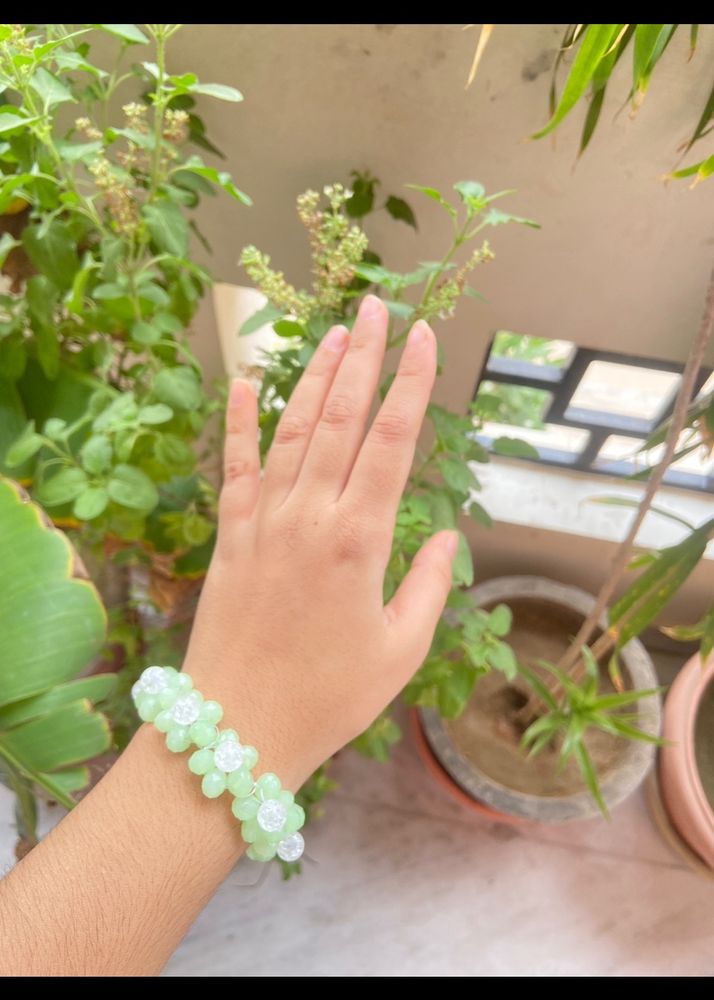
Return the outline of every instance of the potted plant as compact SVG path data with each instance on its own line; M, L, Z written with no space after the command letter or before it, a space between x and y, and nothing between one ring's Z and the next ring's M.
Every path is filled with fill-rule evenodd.
M197 154L201 149L220 155L207 138L196 104L207 98L237 103L242 97L233 87L205 82L170 65L170 45L181 25L5 25L0 25L0 219L0 470L14 475L72 537L87 562L105 579L110 618L109 643L121 670L116 691L107 707L119 750L135 727L127 692L153 647L161 650L172 636L165 626L193 596L209 560L215 531L215 489L199 468L200 437L220 403L207 395L188 337L192 318L211 277L192 257L192 233L201 240L195 214L202 198L221 191L242 206L251 203L226 172L209 165ZM110 72L93 59L91 46L100 35L116 45ZM150 633L143 607L159 608L162 628ZM10 668L3 659L0 682ZM144 590L136 591L137 570Z

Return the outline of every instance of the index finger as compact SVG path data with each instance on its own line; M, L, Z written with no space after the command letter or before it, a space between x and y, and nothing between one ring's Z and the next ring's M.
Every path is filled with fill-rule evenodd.
M432 330L426 322L419 320L411 330L394 380L361 448L340 502L354 505L372 512L380 518L391 533L399 504L410 470L417 441L436 375L436 341Z

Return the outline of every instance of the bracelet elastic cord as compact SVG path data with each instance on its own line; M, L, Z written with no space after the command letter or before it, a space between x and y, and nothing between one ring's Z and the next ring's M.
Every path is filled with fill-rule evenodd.
M254 747L241 744L235 729L218 729L224 711L218 702L206 699L195 689L190 676L171 667L152 666L144 670L132 689L132 698L141 719L152 724L165 735L168 749L177 753L196 747L188 762L189 770L202 777L202 792L209 798L217 798L226 790L234 797L231 808L234 816L240 821L242 837L248 845L247 856L258 861L268 861L277 856L285 862L297 862L304 850L304 840L299 831L304 824L305 814L290 791L284 790L276 774L264 773L255 781L252 772L258 762L258 752Z

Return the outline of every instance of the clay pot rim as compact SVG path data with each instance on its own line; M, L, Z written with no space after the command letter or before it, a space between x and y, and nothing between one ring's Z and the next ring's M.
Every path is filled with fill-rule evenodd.
M458 751L447 734L443 720L435 709L421 707L418 711L429 750L463 794L483 803L500 814L546 823L559 823L600 816L599 809L586 789L566 796L542 796L516 791L501 784L466 761ZM585 616L594 604L596 598L582 589L533 575L499 577L476 586L469 591L480 605L520 599L540 600L561 605ZM654 762L655 746L647 743L633 742L628 744L617 764L601 778L601 788L604 800L610 808L627 798L642 782ZM635 688L653 688L659 686L652 662L642 643L635 639L630 641L622 654L623 665ZM640 713L639 726L647 732L658 736L661 726L661 699L653 696L638 705ZM606 615L602 615L599 625L603 629L607 627Z
M687 662L692 664L692 669L682 677L686 702L686 711L680 718L683 725L670 727L668 723L677 722L677 717L668 716L665 702L664 725L664 737L672 740L675 745L666 749L677 754L677 749L681 750L687 775L692 787L697 810L709 833L714 837L714 810L709 802L701 780L696 759L696 730L698 713L704 696L714 681L714 658L704 665L698 653ZM687 670L688 663L684 665L683 671ZM676 731L670 735L671 728Z

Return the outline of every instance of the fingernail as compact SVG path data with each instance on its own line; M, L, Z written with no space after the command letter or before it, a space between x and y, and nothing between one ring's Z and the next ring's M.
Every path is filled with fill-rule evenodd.
M425 343L430 333L430 328L426 322L422 320L420 320L415 323L410 332L408 338L408 344L412 346L419 346Z
M251 384L247 380L238 378L232 381L230 389L228 402L229 408L234 409L238 408L244 404L252 390Z
M452 559L455 557L459 544L459 536L457 532L452 531L447 533L444 540L444 545L447 552Z
M373 317L380 314L384 308L382 301L376 296L372 294L368 294L363 300L360 306L359 313L362 317Z
M323 339L322 344L325 349L332 352L341 352L346 346L349 334L347 328L341 325L331 328Z

